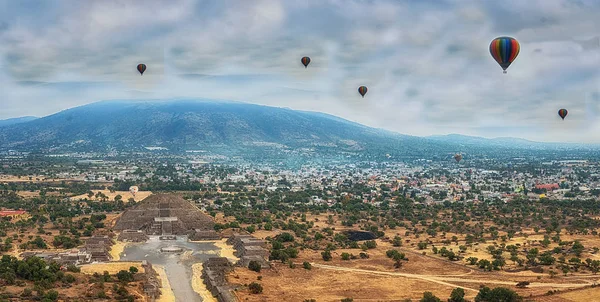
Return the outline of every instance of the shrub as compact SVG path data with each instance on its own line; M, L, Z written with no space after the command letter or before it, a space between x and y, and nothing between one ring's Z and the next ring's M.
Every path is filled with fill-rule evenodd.
M327 251L322 252L321 254L324 261L328 261L332 260L332 256L330 251L327 250Z
M248 267L251 271L260 272L261 270L261 265L258 261L252 260L251 262L250 260Z
M253 282L249 285L249 289L252 294L259 294L263 292L263 288L261 284L254 282Z
M303 261L303 265L304 269L311 270L312 266L310 263L305 261L304 263Z

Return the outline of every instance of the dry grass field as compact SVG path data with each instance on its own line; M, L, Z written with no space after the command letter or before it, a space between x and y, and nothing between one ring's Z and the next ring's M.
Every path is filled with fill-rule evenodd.
M153 194L149 191L140 191L135 194L135 197L130 191L119 191L111 192L108 190L92 190L94 196L91 197L86 194L79 195L77 196L71 197L71 200L82 200L86 199L91 200L100 200L102 199L95 196L99 192L105 195L109 201L114 201L116 196L120 195L123 201L124 202L128 202L130 198L133 198L137 203Z
M228 276L230 282L243 285L236 293L242 301L280 301L281 297L286 297L286 301L303 301L307 299L317 299L317 301L339 301L347 296L355 301L401 301L405 299L419 300L425 291L430 291L443 300L448 298L452 289L459 287L465 289L467 299L473 300L481 286L496 287L507 287L534 301L593 301L600 289L589 287L600 280L600 275L596 276L587 271L579 272L569 272L566 277L562 273L552 277L548 274L549 267L545 266L543 274L525 270L514 272L498 271L486 272L475 266L468 266L464 260L451 261L433 253L430 244L423 250L418 249L417 242L431 240L438 249L444 247L459 252L459 246L465 244L464 235L448 233L443 236L439 234L432 238L424 233L417 237L411 231L407 237L405 228L385 229L385 237L392 238L397 235L402 238L402 247L394 247L389 240L377 239L377 248L364 251L369 255L369 259L341 260L341 254L345 252L358 256L364 250L358 249L337 249L331 252L333 260L324 262L320 251L308 249L301 250L298 257L294 261L297 267L293 269L286 264L277 262L273 269L263 270L259 273L253 272L245 268L238 268ZM526 236L518 235L503 242L501 239L475 244L459 255L466 258L473 256L482 259L492 259L486 248L490 245L519 245L519 256L523 258L522 247L537 247L541 253L559 245L553 242L546 248L542 248L538 241L543 240L543 233L536 234L533 229L524 229ZM598 254L593 254L592 247L600 247L600 237L591 235L570 235L563 232L560 238L565 241L580 240L586 248L580 259L599 259ZM327 215L307 215L307 221L314 221L314 227L308 232L309 236L326 228L333 228L335 233L349 229L360 229L356 227L343 227L336 218L333 224L329 224ZM394 261L386 256L386 250L396 249L405 254L409 261L403 261L402 268L394 268ZM253 282L260 283L264 289L263 294L251 294L244 286ZM258 230L252 234L259 238L273 237L284 231L278 230L269 231ZM458 243L443 244L442 240L452 238L458 236ZM516 284L522 281L531 282L527 288L517 288ZM312 263L312 270L306 270L301 266L304 261ZM516 268L512 261L508 260L505 268ZM552 295L546 295L550 291L558 291ZM508 259L510 256L507 251L504 256ZM554 271L561 271L553 267Z
M101 274L105 271L107 271L111 274L115 274L122 270L128 271L131 266L136 267L139 271L143 271L140 261L125 261L123 262L112 262L98 263L86 264L81 266L81 273L92 274L97 272L97 273Z

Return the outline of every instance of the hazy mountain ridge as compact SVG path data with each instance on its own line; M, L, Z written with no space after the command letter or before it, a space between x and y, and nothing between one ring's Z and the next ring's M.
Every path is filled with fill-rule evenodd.
M490 147L529 149L558 149L562 150L567 149L600 149L600 145L596 144L567 143L549 142L538 142L520 138L508 137L488 138L455 134L449 134L447 135L437 135L427 136L426 138L433 141L453 143L460 145L467 146Z
M302 111L235 102L184 100L165 101L104 101L70 109L30 122L3 127L0 131L1 146L5 148L22 148L45 149L55 148L70 149L83 146L88 149L104 149L108 146L123 149L134 149L146 146L162 146L172 149L186 149L211 148L217 146L229 149L252 148L304 148L326 150L333 152L377 150L383 152L418 155L424 149L439 149L443 144L428 141L422 138L403 135L366 126L323 113Z
M31 121L38 119L38 117L32 116L24 116L22 117L12 118L1 120L0 121L0 127L12 125L16 124L23 123Z
M347 152L378 157L412 158L451 159L455 152L467 153L496 152L500 149L507 150L557 148L563 149L564 144L550 144L510 138L489 139L452 134L443 136L420 137L405 135L381 129L376 129L324 113L303 111L228 101L178 99L174 100L131 101L104 101L69 109L35 120L0 127L0 148L33 151L103 151L110 149L129 151L148 151L143 147L165 147L172 151L197 150L208 150L219 154L268 156L266 152L281 154L310 152L340 156Z

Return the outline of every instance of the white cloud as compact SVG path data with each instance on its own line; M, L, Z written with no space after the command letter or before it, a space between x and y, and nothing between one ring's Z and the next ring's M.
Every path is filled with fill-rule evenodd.
M517 136L537 140L572 140L600 142L600 109L591 95L599 92L600 82L599 6L596 1L565 1L553 0L484 2L455 0L411 2L397 1L278 1L188 1L136 1L112 0L87 2L63 2L54 9L28 10L21 5L3 4L3 11L16 15L0 25L0 53L3 63L0 69L0 118L22 115L45 115L70 107L105 99L195 97L229 99L307 110L323 111L369 125L415 135L424 135L454 132L487 136ZM498 35L514 35L521 43L521 53L505 76L489 54L488 45ZM135 64L145 62L149 67L143 77L136 73ZM299 59L307 54L312 60L308 69L302 68ZM570 111L564 122L555 113L563 106ZM356 92L359 85L368 85L369 91L364 99ZM59 83L50 85L22 85L23 80ZM85 82L71 85L59 82Z

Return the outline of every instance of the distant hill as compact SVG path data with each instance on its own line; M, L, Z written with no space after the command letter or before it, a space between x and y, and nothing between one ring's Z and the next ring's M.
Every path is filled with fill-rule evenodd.
M246 158L260 161L271 160L296 165L320 155L332 156L339 160L354 157L365 159L442 159L451 162L454 153L459 152L466 155L465 160L477 154L501 154L508 157L522 155L524 148L539 155L539 150L555 151L575 148L596 153L598 148L592 145L583 145L533 142L521 139L505 138L490 139L453 134L441 136L417 137L369 127L328 114L228 101L200 100L185 100L162 101L104 101L62 111L49 116L11 124L0 127L0 150L12 149L28 151L57 152L83 151L100 152L111 150L138 152L197 152Z
M109 148L124 150L141 150L166 148L172 151L201 150L238 155L274 150L281 153L298 152L309 152L340 154L344 152L364 152L370 154L389 154L397 156L423 156L424 152L450 152L454 149L447 144L373 128L326 114L235 102L224 102L208 100L175 100L171 101L104 101L74 108L28 122L0 128L0 147L17 149L100 151Z
M8 119L0 120L0 127L17 124L31 121L37 119L38 119L38 117L30 116L23 116L25 117L12 118Z
M480 137L455 134L451 134L447 135L435 135L426 137L427 139L440 142L454 143L466 147L483 147L496 148L519 149L547 150L556 149L564 150L565 149L600 149L600 145L594 144L557 143L553 142L537 142L519 138L506 137L492 138L492 139Z

